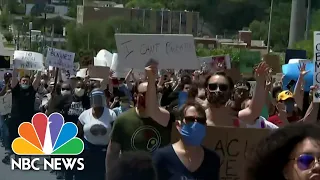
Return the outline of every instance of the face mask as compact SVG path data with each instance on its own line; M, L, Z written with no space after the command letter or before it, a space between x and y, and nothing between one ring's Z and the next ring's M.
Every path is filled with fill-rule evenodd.
M70 95L71 93L71 91L65 90L61 90L61 95L65 96L66 95Z
M292 113L294 110L294 103L292 102L286 102L285 104L286 108L286 112L288 113Z
M79 97L82 97L84 94L85 90L81 88L75 88L74 91L75 95Z
M180 132L181 136L182 134L183 142L186 143L187 145L194 146L200 146L206 134L206 126L197 122L193 122L191 123L183 124L181 129Z
M207 91L207 98L208 102L212 105L216 105L218 106L225 105L226 103L229 99L229 97L228 92L219 91L215 91L211 92Z
M22 89L28 89L29 87L30 86L26 84L22 84L20 85Z

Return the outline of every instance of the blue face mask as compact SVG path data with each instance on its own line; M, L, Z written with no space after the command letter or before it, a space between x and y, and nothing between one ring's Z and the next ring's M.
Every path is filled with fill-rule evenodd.
M190 122L192 123L183 124L181 129L180 133L182 136L184 143L186 143L186 145L195 146L200 146L206 134L206 126L197 122Z
M22 84L20 85L22 89L28 89L29 87L30 86L26 84Z
M285 102L286 110L287 113L292 113L294 110L294 103L292 102Z

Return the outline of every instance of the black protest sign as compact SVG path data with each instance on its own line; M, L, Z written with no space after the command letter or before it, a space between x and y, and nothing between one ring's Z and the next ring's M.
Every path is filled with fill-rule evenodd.
M207 133L203 143L204 146L218 153L220 157L220 180L245 180L245 171L246 157L259 141L268 134L270 133L270 130L266 129L242 128L222 127L207 127ZM172 143L176 143L179 139L180 136L174 124L172 132Z
M10 68L10 56L4 56L0 55L0 68Z

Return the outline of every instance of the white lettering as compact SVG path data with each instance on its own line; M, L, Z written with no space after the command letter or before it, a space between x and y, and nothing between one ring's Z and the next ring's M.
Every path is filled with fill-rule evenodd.
M72 170L77 160L78 159L72 158L65 158L67 159L62 159L63 164L67 171L68 170L69 170L70 167L70 170Z
M84 170L84 158L79 158L77 159L77 163L78 165L77 170L81 171Z
M44 170L48 170L48 167L52 169L54 169L54 162L53 157L52 159L51 157L49 162L45 157L44 159Z
M61 159L63 158L55 158L54 161L54 170L61 170Z

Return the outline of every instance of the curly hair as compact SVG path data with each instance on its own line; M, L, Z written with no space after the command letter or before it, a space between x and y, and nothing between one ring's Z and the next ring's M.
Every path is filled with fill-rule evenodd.
M311 138L320 141L320 126L316 124L308 124L296 123L284 127L273 132L268 136L258 143L254 152L248 157L246 171L246 179L251 180L285 180L283 172L285 166L289 160L289 156L297 144L304 140L306 138Z

